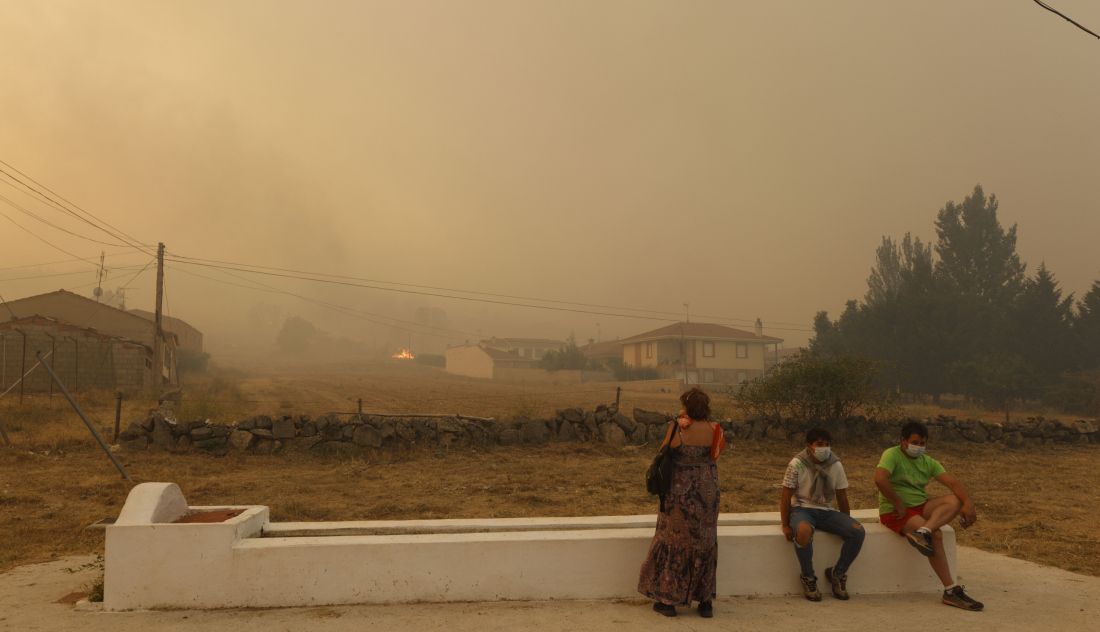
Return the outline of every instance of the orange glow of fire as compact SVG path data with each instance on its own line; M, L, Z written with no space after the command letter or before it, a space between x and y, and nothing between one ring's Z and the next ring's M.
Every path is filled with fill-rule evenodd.
M415 355L407 348L401 348L398 352L393 354L390 358L397 359L415 359Z

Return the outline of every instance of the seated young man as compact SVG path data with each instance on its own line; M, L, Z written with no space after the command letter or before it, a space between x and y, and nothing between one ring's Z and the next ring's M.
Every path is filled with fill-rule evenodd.
M966 529L977 520L975 507L966 489L958 479L946 472L943 466L925 453L928 435L928 428L919 422L909 422L902 428L900 444L884 450L875 472L875 483L879 491L880 522L907 539L911 545L928 558L931 567L944 585L943 603L971 611L983 610L983 604L969 597L961 586L955 583L950 571L940 528L959 516L961 525ZM951 493L929 499L925 488L933 478L950 489Z
M826 579L830 584L834 597L844 600L850 599L846 589L847 571L858 555L866 535L861 524L850 516L850 507L846 492L848 484L843 465L831 451L831 437L827 430L816 428L808 431L805 438L806 448L790 460L783 479L780 506L782 529L788 541L794 541L796 556L801 568L800 577L805 597L813 602L822 600L813 566L813 537L816 529L840 536L844 541L836 565L825 570ZM832 506L835 497L840 511Z

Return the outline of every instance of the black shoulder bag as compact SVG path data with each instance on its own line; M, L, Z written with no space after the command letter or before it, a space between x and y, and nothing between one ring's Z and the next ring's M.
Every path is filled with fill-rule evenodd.
M646 487L648 492L653 495L658 495L660 500L660 510L664 512L664 498L670 490L674 466L671 450L672 437L670 437L669 442L661 446L647 470L646 475ZM675 435L679 435L680 429L676 419L670 423L675 424Z

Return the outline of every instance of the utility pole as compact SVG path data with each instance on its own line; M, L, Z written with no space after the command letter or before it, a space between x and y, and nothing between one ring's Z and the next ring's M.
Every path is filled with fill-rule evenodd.
M689 307L689 303L684 301L683 305L685 309L685 321L686 323L690 323Z
M156 300L155 305L154 334L153 346L154 350L154 387L155 393L159 398L162 382L164 359L162 317L164 266L164 259L165 245L161 242L158 243L157 256Z

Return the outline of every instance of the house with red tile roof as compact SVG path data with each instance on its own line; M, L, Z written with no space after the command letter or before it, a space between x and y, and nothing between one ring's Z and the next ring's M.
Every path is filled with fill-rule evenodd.
M769 367L775 364L783 339L764 335L762 322L758 319L752 332L712 323L679 322L621 340L623 364L635 368L654 368L662 377L681 379L690 384L736 384L762 376Z

